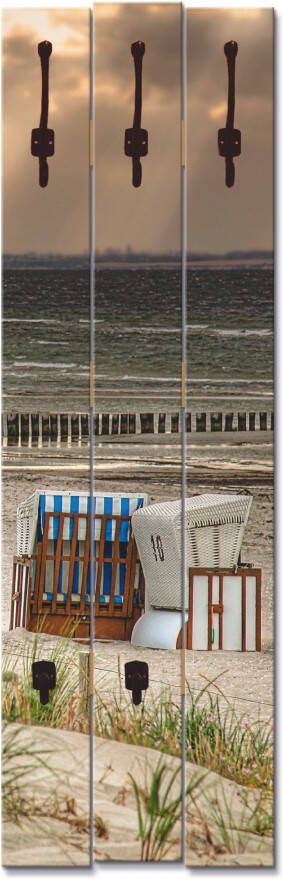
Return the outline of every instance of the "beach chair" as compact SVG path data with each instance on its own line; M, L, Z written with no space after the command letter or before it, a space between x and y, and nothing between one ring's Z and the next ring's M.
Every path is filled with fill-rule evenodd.
M93 544L93 561L95 596L95 638L129 640L134 623L140 615L144 604L143 576L133 537L131 523L132 514L146 502L146 495L96 493L93 500L93 520L91 515L89 494L81 492L57 492L37 491L17 508L17 554L14 558L12 588L10 629L20 626L53 634L73 634L78 638L88 638L90 627L90 570L91 540Z
M247 494L203 494L187 499L185 505L185 531L187 574L184 586L185 594L187 647L191 649L260 649L260 605L261 573L258 569L241 567L240 552L253 498ZM181 646L182 603L181 548L181 500L150 505L134 513L132 521L133 531L145 578L145 613L133 628L132 641L133 646L169 648Z

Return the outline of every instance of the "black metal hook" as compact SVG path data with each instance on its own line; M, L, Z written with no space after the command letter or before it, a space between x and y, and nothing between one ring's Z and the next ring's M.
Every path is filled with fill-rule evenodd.
M142 692L148 688L149 682L149 671L147 662L136 660L125 662L125 687L132 692L132 700L134 705L140 705L142 698Z
M40 57L41 64L42 82L41 114L39 128L32 130L31 139L31 154L39 158L39 186L46 187L48 183L48 168L47 157L53 156L55 147L54 130L48 128L49 88L49 59L52 52L52 44L46 40L38 44L38 53Z
M131 45L131 52L134 60L135 72L135 105L133 123L133 128L125 130L125 155L132 158L132 163L133 173L132 178L133 186L137 188L141 185L142 175L142 168L140 158L146 156L148 152L148 132L141 128L142 98L142 62L145 51L145 44L141 41L137 41Z
M39 690L40 696L40 703L44 705L48 704L49 698L49 691L55 689L56 685L56 667L54 661L43 660L32 663L32 685L34 689Z
M233 159L241 154L241 134L240 130L234 128L235 100L235 68L238 45L236 41L229 41L224 46L224 52L227 60L228 72L228 101L226 127L218 130L218 148L220 156L225 157L226 173L225 181L227 187L231 188L234 184L235 176L235 171Z

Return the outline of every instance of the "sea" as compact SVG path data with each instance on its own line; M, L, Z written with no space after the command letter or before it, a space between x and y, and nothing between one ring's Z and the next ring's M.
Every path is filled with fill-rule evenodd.
M5 267L3 281L3 327L2 410L46 413L88 411L90 339L89 304L89 274L87 266L40 266ZM98 265L95 274L95 318L93 339L95 348L95 407L99 412L173 412L179 409L181 342L181 279L178 265ZM189 266L187 305L187 406L190 411L270 411L273 407L273 276L271 264L255 265ZM271 431L256 431L250 435L236 432L232 435L223 433L188 434L188 493L193 494L221 491L248 490L254 498L249 525L245 537L243 558L263 567L263 626L265 643L272 644L273 568L273 449ZM8 446L3 453L3 606L4 628L9 626L11 570L15 546L17 505L39 488L80 490L89 486L89 453L87 447L58 448L50 443L43 448ZM149 503L181 497L181 478L179 436L172 434L162 435L121 437L98 439L95 446L95 483L97 490L147 490Z
M128 412L173 411L179 408L181 346L181 278L179 266L167 264L97 265L95 275L94 341L95 355L95 403L97 412ZM3 274L3 330L2 407L4 411L70 412L88 410L90 342L90 300L88 267L48 267L46 260L43 267L7 267ZM187 408L193 411L271 410L273 406L273 272L271 264L203 266L188 267L187 316Z

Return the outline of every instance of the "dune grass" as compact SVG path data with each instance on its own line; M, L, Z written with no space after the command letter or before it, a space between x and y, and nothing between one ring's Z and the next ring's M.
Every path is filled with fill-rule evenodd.
M249 851L250 841L271 840L273 829L273 738L271 721L258 719L253 722L239 716L228 702L216 679L205 683L196 694L187 686L186 730L187 736L187 760L196 767L191 769L186 795L187 826L202 828L194 843L194 829L189 843L196 851L199 844L216 858L219 854ZM94 734L115 741L152 748L160 752L160 761L140 786L132 776L130 782L134 795L141 860L159 860L169 854L172 845L176 851L181 815L181 795L174 793L174 782L178 780L179 769L171 771L162 754L181 757L181 728L182 720L180 702L174 701L170 688L155 695L148 690L140 706L135 707L122 683L121 670L118 663L119 687L115 692L103 696L100 689L94 692ZM10 730L3 752L3 814L16 822L21 815L40 817L39 808L31 798L22 795L23 773L29 773L48 762L48 755L29 749L22 755L19 735L14 724L41 725L89 734L89 706L85 688L82 684L78 662L61 641L48 655L57 668L57 685L47 706L40 705L39 694L32 689L31 666L40 657L38 642L35 638L32 648L26 648L20 675L10 658L4 665L2 688L2 714L4 723ZM234 805L223 792L220 797L202 782L210 770L239 784L237 795L241 808L236 821ZM72 802L57 797L55 784L53 800L44 806L48 814L78 828L81 821ZM87 832L87 824L84 818L83 832Z
M141 845L140 856L140 861L158 861L166 857L175 841L180 848L180 826L179 826L176 839L172 838L173 833L181 819L182 802L181 785L181 775L180 768L174 769L168 767L161 755L156 766L151 772L150 777L146 776L143 784L138 784L133 775L129 773L130 782L134 793L138 824L138 837ZM179 780L180 793L174 794L174 783Z
M25 800L23 796L24 780L40 767L46 767L46 762L48 759L48 752L43 755L40 749L29 747L22 741L21 728L11 725L8 727L4 724L3 732L2 751L2 801L3 817L17 821L22 811L23 804Z
M210 688L216 681L208 681L196 695L187 683L186 737L187 743L187 759L196 765L207 768L248 787L262 788L271 793L273 786L273 737L271 721L262 720L250 721L243 716L239 718L234 708L224 701L222 693L211 694ZM164 690L155 697L147 694L139 707L135 708L126 694L121 690L110 698L103 698L99 691L95 696L95 734L118 741L150 747L175 756L181 756L181 704L174 701L170 690Z
M146 696L140 706L135 707L128 695L121 693L104 699L99 691L95 691L95 708L94 719L95 735L130 744L140 745L156 749L174 756L180 756L181 716L180 705L174 702L170 692L164 690L156 698Z
M215 782L207 775L199 779L195 789L188 794L186 801L186 833L187 863L190 863L190 855L196 853L201 859L204 855L208 862L213 862L222 856L243 854L247 852L254 857L254 866L260 863L258 859L260 853L264 853L272 860L274 826L273 799L271 795L265 791L257 789L237 788L227 789L222 779L215 789Z
M65 866L75 866L77 862L77 851L82 852L87 867L89 848L89 810L82 811L72 791L69 776L63 768L57 769L50 766L50 757L54 755L54 748L41 747L36 742L36 738L28 741L25 732L25 727L13 723L3 725L2 751L2 846L9 863L13 847L12 838L16 850L18 838L24 843L25 835L30 849L33 838L35 863L40 860L40 844L39 839L50 845L51 851L57 850L61 858L65 854ZM11 838L11 825L14 825L14 833Z
M215 777L211 777L209 772L196 768L190 770L185 792L185 806L187 837L187 852L188 864L190 859L190 852L205 856L210 863L217 862L220 856L225 864L225 856L247 853L254 856L254 865L257 865L260 852L272 859L273 833L274 829L272 796L265 791L234 787L228 790L223 779L215 789ZM140 861L160 861L168 856L181 857L181 820L182 812L181 767L171 766L164 760L164 755L160 755L157 765L150 769L146 766L145 779L139 782L129 772L129 777L135 799L137 819L137 833L140 844Z
M39 643L36 637L32 646L27 646L22 658L23 667L20 674L16 670L16 662L10 658L4 662L2 674L2 717L5 722L18 722L22 724L34 725L38 724L54 728L67 729L85 733L89 733L89 711L85 693L81 685L79 665L75 660L70 651L67 650L61 640L48 655L48 658L56 664L56 688L49 693L49 701L47 705L41 705L38 692L32 688L32 663L41 658L39 651Z
M200 852L213 862L220 855L241 853L252 850L257 864L257 852L269 852L271 858L273 825L271 796L262 791L243 789L226 793L224 787L215 790L215 783L211 781L207 770L190 770L186 793L186 805L188 840L188 859L190 850ZM49 769L49 750L44 751L29 743L22 737L23 727L11 723L4 730L2 787L3 821L10 821L21 826L23 819L31 820L35 828L38 822L47 818L56 820L57 827L62 826L62 839L66 840L65 833L68 827L68 841L72 847L87 850L89 830L89 815L81 812L62 772ZM128 777L134 796L134 804L136 812L136 832L140 847L140 861L158 861L171 856L177 857L181 856L180 846L182 798L181 791L181 767L170 764L161 753L155 767L145 766L145 777L139 781L129 772ZM35 796L31 784L31 779L41 769L50 771L50 790L43 795L38 788ZM94 818L95 839L109 839L110 830L97 813ZM235 813L235 799L238 795L240 808Z
M237 716L235 709L231 707L222 692L211 695L210 686L217 684L218 678L213 681L207 681L197 694L193 693L188 683L186 722L187 758L197 765L203 766L248 787L261 788L268 792L272 792L273 786L273 736L272 721L258 719L252 722L244 716Z
M271 721L258 719L253 722L238 716L221 691L218 679L207 681L195 695L187 682L186 734L187 738L187 759L196 765L207 768L248 787L259 788L271 793L273 786L273 738ZM50 692L50 702L45 706L41 706L38 692L32 689L31 664L39 658L38 643L36 638L32 648L28 647L23 658L23 670L20 676L9 661L4 667L2 681L2 717L5 722L18 722L22 724L41 724L50 727L89 733L89 706L80 676L79 664L60 641L48 657L57 665L57 684L55 690ZM119 686L116 692L103 696L100 689L95 691L94 706L94 735L126 743L149 747L174 756L181 756L181 727L182 719L180 702L175 701L170 690L163 689L156 696L148 691L139 707L134 706L128 693L122 684L121 670L118 665Z

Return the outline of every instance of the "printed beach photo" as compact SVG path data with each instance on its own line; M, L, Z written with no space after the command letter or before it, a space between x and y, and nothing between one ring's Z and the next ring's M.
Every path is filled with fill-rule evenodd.
M94 10L94 47L91 42L92 16L86 9L5 10L3 20L4 197L3 201L2 572L3 865L8 866L89 866L93 861L178 862L185 856L186 866L270 866L273 862L273 105L273 14L271 9L191 9L185 16L179 3L97 3ZM188 241L182 272L181 193L187 184ZM185 527L182 531L182 419L186 425L186 472ZM186 267L186 397L182 342L182 281ZM187 133L181 136L182 70L187 72ZM94 67L94 127L90 130L90 49ZM94 176L94 241L90 241L91 184ZM183 27L187 35L187 59L181 58ZM95 257L93 280L89 257L93 245ZM185 761L186 785L182 790L182 757ZM185 572L181 533L185 534ZM182 813L187 827L182 840Z
M43 546L44 519L43 504L51 496L89 491L88 450L71 450L63 439L67 412L88 412L89 331L89 233L88 226L89 192L88 175L89 105L89 10L45 9L16 9L3 11L3 120L5 128L3 158L4 181L3 200L3 375L2 398L3 426L2 492L2 664L3 775L2 856L4 866L89 866L90 759L88 694L81 654L89 649L66 638L48 635L44 598L48 585L51 591L53 561L39 568L39 556ZM54 155L40 156L33 141L46 143L45 130L54 131ZM50 426L61 412L64 416L56 440L50 439ZM59 541L48 540L48 555L54 555ZM69 553L69 542L64 540L64 554ZM41 577L40 594L36 591ZM36 153L31 152L31 138Z
M189 591L188 651L186 661L187 706L187 816L186 859L188 866L270 866L273 862L273 610L274 592L273 569L273 11L269 9L189 9L188 14L188 274L187 405L194 421L187 445L187 484L189 497L213 494L213 507L188 511L188 528L196 526L188 547ZM236 141L241 137L241 155L231 137L231 127ZM217 137L227 150L217 155ZM234 166L234 183L229 179L231 155Z
M163 610L152 620L147 564L155 578L158 561L163 552L158 527L150 518L157 505L181 500L179 408L181 341L180 172L180 133L181 7L177 4L160 5L122 3L107 7L99 3L95 11L95 143L96 167L95 206L95 411L98 415L94 468L95 492L111 492L113 497L121 492L132 513L131 525L135 548L127 608L127 587L112 581L108 598L106 580L101 588L113 620L95 615L94 681L96 734L109 740L95 739L95 809L104 820L108 832L105 838L95 829L95 860L170 861L181 860L181 663L176 644L181 625L180 608L172 635ZM127 689L127 667L146 688L140 692L140 705L133 704L134 694ZM129 149L141 125L142 139L149 142L146 156L141 145L140 158L133 157ZM177 557L173 564L180 582L180 562Z
M12 776L7 757L8 796L3 828L5 865L77 865L89 863L89 694L94 676L94 859L103 860L159 861L181 859L181 710L180 651L175 648L182 621L179 607L169 650L131 645L134 630L143 617L146 604L144 573L133 535L133 514L154 503L180 501L181 482L179 413L181 339L180 230L180 6L173 4L165 7L97 4L95 11L95 287L94 542L95 570L94 656L90 658L90 429L89 406L90 309L88 238L88 16L80 11L62 15L55 9L37 22L32 12L5 16L7 54L4 75L7 137L6 230L4 269L3 502L5 593L3 615L3 714L8 742L17 735L29 754L36 747L43 760L14 785L14 774L23 755L12 752ZM10 100L13 50L25 67L28 118L18 120L20 141L37 123L40 104L40 65L37 46L42 37L53 44L49 62L49 124L55 131L55 153L48 159L49 177L46 189L39 186L37 158L26 152L15 190L8 138L14 137L15 109ZM143 157L141 186L133 186L132 160L124 151L125 132L134 119L136 63L131 48L142 36L145 46L142 71L142 123L150 133L150 157ZM55 665L56 683L50 665L42 671L50 684L46 706L34 688L33 665L43 661ZM33 224L24 223L26 173ZM134 689L140 674L148 686ZM13 844L20 823L22 844ZM40 827L43 810L46 814L43 841ZM20 219L15 227L15 200ZM78 124L83 148L78 149ZM160 141L165 144L160 166ZM137 660L138 670L126 665ZM39 823L36 839L33 822Z

